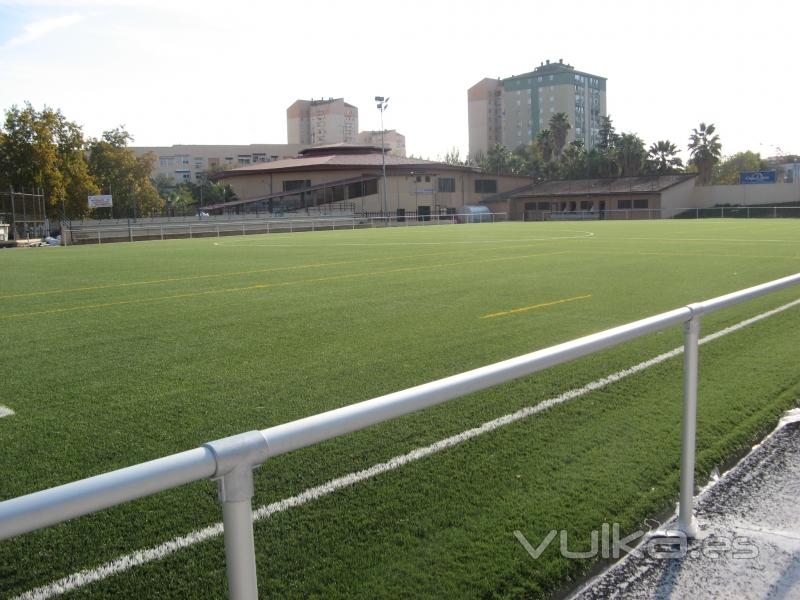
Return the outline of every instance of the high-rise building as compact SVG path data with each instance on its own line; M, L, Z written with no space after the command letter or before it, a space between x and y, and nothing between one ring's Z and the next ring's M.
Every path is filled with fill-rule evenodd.
M561 61L552 64L549 59L531 72L502 79L483 79L468 90L469 153L472 158L485 153L498 143L512 150L520 146L530 144L541 130L546 129L553 115L562 112L566 114L571 126L567 139L568 143L576 139L582 139L587 148L592 148L597 142L602 117L606 115L606 78L579 71Z
M381 130L372 130L368 131L363 131L358 134L358 143L380 147L382 138L384 146L387 148L388 153L397 156L402 157L406 156L405 136L394 130L387 130L383 132L383 137Z
M358 108L345 102L342 98L336 99L331 98L318 100L297 100L287 110L288 144L314 145L340 143L356 143L358 134Z

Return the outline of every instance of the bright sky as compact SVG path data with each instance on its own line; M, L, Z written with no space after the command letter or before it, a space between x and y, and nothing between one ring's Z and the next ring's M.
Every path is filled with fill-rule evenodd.
M607 105L618 131L636 131L648 144L666 138L684 149L692 129L702 121L716 124L726 155L749 149L766 155L800 152L800 84L796 73L800 2L771 0L757 2L698 0L574 0L567 3L524 0L361 2L346 0L245 1L131 0L0 0L0 109L29 101L36 107L56 107L93 137L122 123L134 137L136 145L286 143L286 108L297 98L341 97L358 107L361 130L381 128L373 97L390 96L384 127L404 133L409 154L435 159L454 147L468 154L467 89L484 77L505 77L530 71L543 61L563 59L577 69L608 77Z

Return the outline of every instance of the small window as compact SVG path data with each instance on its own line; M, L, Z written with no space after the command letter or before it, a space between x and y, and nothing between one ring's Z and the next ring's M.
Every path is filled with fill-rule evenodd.
M548 202L538 202L537 205L538 210L550 210L550 203Z
M425 176L425 182L427 183L431 181L430 176Z
M583 211L588 211L592 209L592 202L590 201L581 201L580 204L580 209Z
M476 179L475 182L475 193L484 194L490 194L497 193L497 181L494 179Z
M284 180L282 186L283 184L283 191L287 192L304 189L311 186L311 180Z
M455 178L444 178L440 177L438 180L438 192L442 193L445 192L455 192Z
M621 209L631 209L632 207L632 201L630 200L619 200L618 203L618 208Z
M638 199L633 201L633 208L638 209L647 209L649 208L647 199Z
M416 182L421 182L422 180L421 176L416 176Z

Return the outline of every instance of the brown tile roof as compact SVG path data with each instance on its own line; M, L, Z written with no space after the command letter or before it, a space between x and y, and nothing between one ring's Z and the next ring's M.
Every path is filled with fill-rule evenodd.
M484 202L504 200L511 198L522 198L537 197L602 195L617 194L646 193L658 193L680 183L693 179L695 174L674 175L650 176L575 180L551 181L538 184L531 184L494 196L485 199Z
M269 162L257 163L216 174L213 179L222 179L235 176L290 171L298 171L319 169L324 170L380 169L382 165L381 153L336 154L334 149L332 154L318 155L285 159ZM397 170L428 167L432 169L441 170L464 171L471 172L476 170L472 168L413 158L402 157L386 154L385 159L387 170Z

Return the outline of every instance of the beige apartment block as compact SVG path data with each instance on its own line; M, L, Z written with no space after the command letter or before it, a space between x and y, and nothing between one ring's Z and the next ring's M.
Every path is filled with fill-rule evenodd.
M388 150L388 153L395 156L406 157L406 149L405 136L399 133L395 130L387 130L383 132L383 143L380 130L374 131L363 131L358 134L358 143L361 144L381 147L382 142Z
M342 98L336 99L331 98L316 100L296 100L287 110L287 131L289 144L300 144L306 146L339 143L356 143L358 134L358 108L345 102Z
M248 145L176 145L164 147L130 147L138 157L151 152L156 157L151 179L161 176L172 180L175 184L187 182L196 183L203 180L207 173L222 170L226 170L257 163L270 162L297 155L305 146L298 144L252 144Z
M483 79L468 90L469 152L473 158L486 154L492 146L499 144L511 150L531 144L541 130L548 128L550 120L554 114L562 112L566 114L571 127L567 139L567 143L580 138L588 149L597 144L602 117L606 115L606 78L579 71L560 60L556 63L545 62L531 72L502 79Z
M502 80L485 78L468 90L469 155L474 158L486 154L489 148L503 143L502 137L501 118L503 113Z

